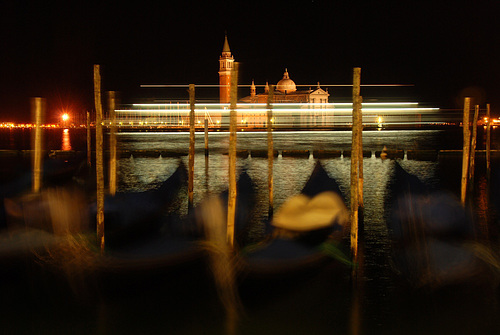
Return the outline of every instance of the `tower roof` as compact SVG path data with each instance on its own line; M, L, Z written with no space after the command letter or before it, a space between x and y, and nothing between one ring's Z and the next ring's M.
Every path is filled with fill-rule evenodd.
M227 35L226 33L225 38L225 39L222 52L223 55L229 55L227 56L231 55L231 53L228 42Z

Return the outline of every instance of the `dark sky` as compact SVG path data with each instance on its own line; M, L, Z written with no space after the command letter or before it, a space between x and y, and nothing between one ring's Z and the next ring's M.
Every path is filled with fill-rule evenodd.
M91 2L23 1L3 1L0 5L0 120L29 121L29 98L35 96L47 97L49 121L63 109L80 112L93 108L93 64L101 64L104 90L119 91L123 103L139 102L145 98L189 98L184 90L149 89L140 88L140 84L218 84L218 61L226 30L233 55L240 64L240 83L249 84L253 78L257 84L275 83L281 78L286 66L296 84L352 84L352 67L362 67L362 84L414 84L412 88L362 89L364 99L386 96L405 98L443 108L460 108L464 94L473 95L477 104L491 103L493 111L500 115L500 26L499 21L500 1L402 1L396 2L374 1L178 1L103 2L96 4ZM333 101L349 97L350 89L329 88ZM217 91L198 88L197 96L217 96Z

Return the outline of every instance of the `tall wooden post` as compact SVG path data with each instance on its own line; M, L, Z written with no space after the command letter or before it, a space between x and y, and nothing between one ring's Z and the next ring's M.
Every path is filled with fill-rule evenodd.
M114 196L116 194L117 180L117 155L116 130L117 132L115 111L116 103L116 95L114 91L109 91L109 104L110 128L110 141L109 145L110 149L109 168L109 193Z
M490 108L490 104L487 104L486 107L487 126L486 147L486 158L487 176L489 182L491 175L491 169L490 165L491 157L491 121Z
M268 155L268 177L269 199L269 206L268 217L271 218L273 214L274 203L273 202L273 172L274 152L272 127L273 119L273 115L272 106L274 94L274 85L270 85L269 87L267 103L267 133Z
M190 109L189 119L190 133L189 158L188 167L188 209L191 210L193 206L194 190L194 166L195 144L195 87L194 83L189 85Z
M43 142L42 133L42 120L44 112L45 106L45 99L38 97L31 99L32 120L35 126L34 133L32 136L32 190L34 193L38 193L41 187L42 171L42 140Z
M208 120L205 116L204 123L204 136L205 152L205 156L207 156L209 155L208 138Z
M87 118L86 123L86 127L87 133L86 131L87 139L87 166L90 167L91 165L91 156L92 152L91 145L91 128L90 123L91 125L90 118L90 114L88 110L86 114Z
M470 193L473 189L474 178L475 160L476 139L477 137L477 126L479 110L479 105L475 105L475 111L473 120L472 131L472 136L470 152L469 171L469 191Z
M101 84L100 65L94 65L94 93L96 113L96 170L97 192L97 233L98 243L100 243L101 254L103 254L105 245L104 232L104 187L103 164L103 133L102 122L103 116L101 94Z
M363 217L364 201L363 189L364 187L363 161L363 139L362 132L363 134L362 111L362 96L359 96L358 101L357 111L358 115L357 114L358 122L358 132L357 130L358 139L357 143L358 147L358 158L359 156L358 165L358 209L362 212L358 216L358 222Z
M463 121L463 154L462 167L461 190L461 203L463 207L465 205L467 188L468 169L469 165L470 141L469 116L470 110L470 97L466 97L464 100Z
M355 263L357 262L358 240L358 221L359 191L359 141L360 137L358 133L360 130L360 119L359 119L361 107L360 90L360 78L361 68L354 68L353 75L353 102L352 141L351 164L351 212L351 250L352 258Z
M236 203L237 190L236 179L236 152L237 130L237 99L238 77L238 70L239 64L234 61L231 73L230 100L230 126L229 149L229 185L228 204L227 227L227 240L230 247L234 248L234 239Z

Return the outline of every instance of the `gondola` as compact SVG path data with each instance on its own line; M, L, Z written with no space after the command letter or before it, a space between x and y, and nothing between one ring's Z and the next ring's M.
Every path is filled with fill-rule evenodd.
M187 186L187 170L183 163L180 163L174 173L157 188L141 192L118 192L113 196L109 195L105 196L104 207L105 227L106 245L110 247L125 247L148 236L153 236L157 235L164 224L163 217L168 212L169 208L175 200L181 188ZM94 203L90 206L89 215L90 221L96 223L96 204Z
M12 175L10 179L2 179L0 186L0 231L8 228L12 228L12 225L17 226L18 221L23 221L23 218L18 216L22 211L22 206L39 206L41 202L39 197L30 193L32 185L33 172L28 169L18 161L16 164L18 171ZM66 187L72 182L72 177L82 163L81 157L76 157L71 159L47 158L43 162L41 182L43 188L52 187Z
M345 206L343 194L335 180L329 176L319 161L315 167L309 179L300 194L289 199L276 213L269 224L270 232L267 238L262 243L250 247L242 251L241 255L244 277L269 277L274 276L281 277L290 273L304 271L330 259L328 255L334 252L338 255L342 254L339 249L345 226L348 222L349 214Z
M255 184L245 169L243 169L237 178L236 204L235 219L235 242L238 247L242 247L248 243L248 232L252 223L252 218L256 197L256 188ZM209 196L205 199L197 206L190 211L188 218L184 221L178 221L183 226L178 226L175 230L188 235L201 239L206 239L206 218L203 213L203 207L206 201L214 197L220 201L223 218L216 218L225 224L227 221L228 191L227 189L222 192L213 196Z
M204 201L193 209L186 217L176 218L169 216L164 216L160 223L161 228L158 233L141 238L126 245L114 246L108 248L104 256L98 258L94 275L104 295L113 294L128 294L141 293L155 288L172 298L184 299L188 296L195 300L194 293L211 295L214 291L212 274L209 266L210 260L210 251L214 249L208 246L204 217L202 208ZM248 225L251 211L254 203L255 190L254 183L244 170L239 176L237 186L238 190L236 216L236 236L238 241L242 240ZM227 210L227 192L223 192L217 196L224 210L224 217L222 222L226 224L225 217ZM179 292L184 292L184 296L179 296Z
M392 262L397 273L406 281L413 286L438 286L461 281L469 279L477 273L479 262L473 251L468 245L474 241L474 229L472 217L461 205L458 199L450 193L429 187L415 176L405 171L398 162L395 162L393 179L390 188L391 200L387 206L390 212L387 223L392 246Z

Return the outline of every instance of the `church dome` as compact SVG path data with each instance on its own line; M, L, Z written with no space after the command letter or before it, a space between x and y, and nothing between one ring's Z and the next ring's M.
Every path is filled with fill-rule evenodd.
M277 83L277 85L276 89L281 92L286 93L291 93L296 91L296 86L293 80L290 79L289 76L287 69L285 69L284 75L282 79Z

